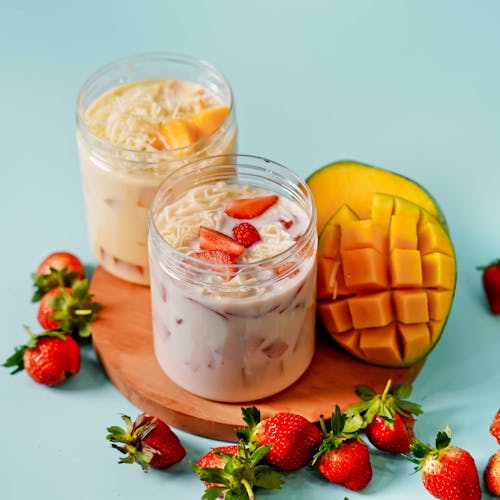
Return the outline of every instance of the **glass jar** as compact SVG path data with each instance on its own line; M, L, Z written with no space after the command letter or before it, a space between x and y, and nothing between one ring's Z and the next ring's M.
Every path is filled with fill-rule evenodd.
M317 247L316 214L312 195L306 183L289 169L264 158L241 155L228 155L197 161L170 174L160 186L152 202L149 215L149 248L154 347L156 357L165 374L185 390L205 398L226 402L252 401L272 395L288 387L304 373L313 358L315 341L316 255ZM168 243L163 228L166 212L195 190L212 192L215 185L230 186L237 184L277 195L293 209L298 234L293 235L290 246L269 257L254 261L232 265L203 263L190 251L181 251ZM289 213L273 212L272 218L289 227ZM192 217L187 214L185 224L180 220L175 224L178 228L199 230L191 227ZM188 212L196 214L199 207L187 201Z
M236 151L237 126L231 87L219 71L207 63L189 56L167 53L154 53L123 58L100 69L87 80L80 90L77 106L77 139L80 157L80 166L89 238L92 250L101 265L112 274L127 281L145 285L149 284L147 244L147 214L150 203L159 184L164 177L177 168L193 160L211 155L232 153ZM159 143L158 148L147 145L146 150L139 150L134 147L119 145L96 134L89 126L89 113L99 108L106 99L113 99L108 114L116 113L121 104L114 94L126 87L139 88L143 85L167 81L172 85L201 87L228 109L226 117L216 130L204 136L192 144L172 149L163 149L164 143ZM134 116L134 112L127 112L126 117L139 121L142 116Z

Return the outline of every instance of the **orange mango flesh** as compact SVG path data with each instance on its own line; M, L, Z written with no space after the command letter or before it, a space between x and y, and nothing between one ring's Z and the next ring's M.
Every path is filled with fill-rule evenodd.
M436 217L445 227L446 223L444 217L437 203L425 189L414 181L396 173L385 169L353 161L338 161L325 166L315 171L307 180L314 197L317 214L317 221L318 233L320 233L333 214L345 203L362 219L370 218L370 213L373 209L373 197L375 193L389 193L394 196L400 197L426 210Z
M197 125L189 120L182 118L178 118L170 120L161 126L159 131L167 143L170 149L179 149L195 143L200 138L200 131Z
M225 106L205 109L197 113L193 113L187 118L178 118L172 119L161 125L159 129L159 137L154 138L152 145L157 150L165 149L165 141L169 149L177 149L186 147L211 134L221 126L229 112L229 108Z
M200 132L201 137L205 137L211 134L221 126L229 112L229 108L223 105L222 107L212 108L190 115L190 120L195 124L196 124Z
M327 331L338 344L354 356L370 363L394 367L410 366L425 357L439 339L452 303L456 276L456 265L453 245L441 222L426 210L407 200L387 194L374 194L372 209L367 218L361 219L345 204L332 216L320 235L318 250L318 279L317 283L318 313Z

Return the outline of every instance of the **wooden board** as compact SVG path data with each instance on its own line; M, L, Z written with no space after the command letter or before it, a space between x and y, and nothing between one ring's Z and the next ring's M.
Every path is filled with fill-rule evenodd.
M366 384L381 392L390 377L395 385L401 381L412 382L420 370L423 363L407 369L397 369L378 367L363 363L339 350L324 332L318 332L318 343L314 358L309 368L299 381L289 388L276 395L254 402L236 403L222 403L204 399L187 392L172 382L164 373L157 362L153 351L152 328L149 288L125 282L111 275L99 266L91 279L91 290L97 300L103 304L103 309L92 325L93 345L110 380L126 398L143 411L156 416L176 428L198 435L226 441L235 441L234 429L242 425L241 406L258 406L263 418L280 411L297 412L312 421L318 421L321 414L329 416L337 403L343 409L359 400L355 393L355 385Z

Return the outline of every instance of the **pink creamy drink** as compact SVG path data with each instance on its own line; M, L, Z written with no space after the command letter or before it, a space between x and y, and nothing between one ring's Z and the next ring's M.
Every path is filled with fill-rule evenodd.
M261 158L229 155L200 161L177 170L162 183L152 203L149 218L149 245L154 343L157 360L167 375L182 388L205 398L228 402L250 401L269 396L287 388L302 375L311 362L315 343L316 216L311 194L306 184L287 168Z
M122 279L144 285L149 283L147 244L147 216L149 205L160 182L175 169L195 159L218 154L234 153L236 146L236 123L231 88L220 73L207 63L189 57L172 54L151 54L123 59L97 71L82 87L78 101L78 140L82 181L90 243L95 256L106 270Z

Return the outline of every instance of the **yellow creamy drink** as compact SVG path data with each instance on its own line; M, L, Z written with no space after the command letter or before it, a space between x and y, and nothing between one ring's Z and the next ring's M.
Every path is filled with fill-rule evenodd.
M210 65L187 57L160 54L124 59L103 69L90 78L81 90L78 105L78 140L82 181L90 243L93 251L102 266L117 277L139 284L149 284L147 244L147 214L150 203L159 184L167 174L195 159L213 155L233 153L236 147L236 125L231 89L222 76Z

